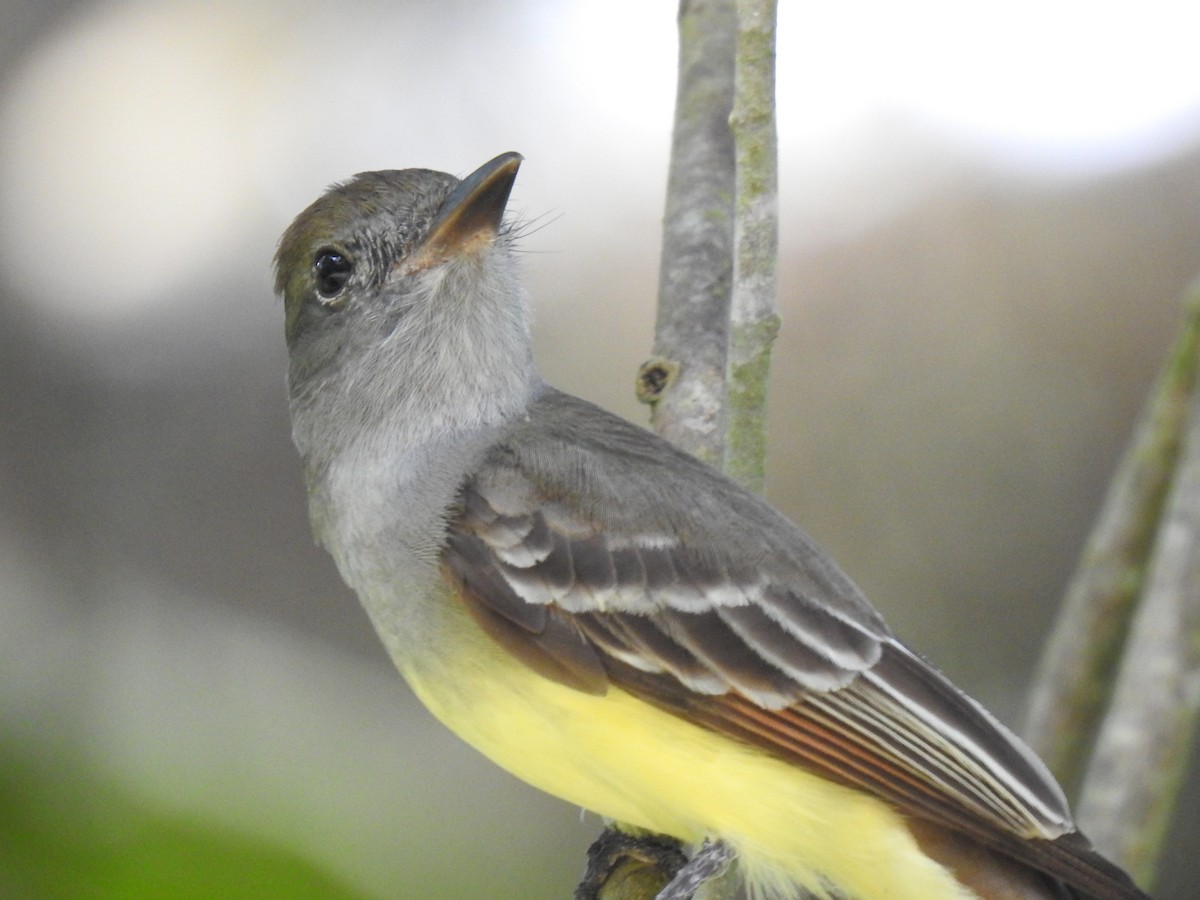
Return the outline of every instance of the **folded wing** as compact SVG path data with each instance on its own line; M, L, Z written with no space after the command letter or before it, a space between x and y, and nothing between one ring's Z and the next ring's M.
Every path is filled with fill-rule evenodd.
M546 419L513 433L466 484L451 527L442 565L477 618L505 646L547 677L596 694L613 684L678 715L883 798L903 811L953 828L1099 897L1143 897L1075 832L1062 792L1037 757L988 713L895 639L852 583L806 536L762 502L643 430L553 391L532 413Z

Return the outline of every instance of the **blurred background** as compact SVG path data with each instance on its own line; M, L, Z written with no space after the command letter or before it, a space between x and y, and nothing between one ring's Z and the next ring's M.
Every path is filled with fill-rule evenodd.
M631 381L651 346L659 234L674 90L675 4L615 0L354 0L173 2L6 0L0 7L0 715L0 895L7 898L262 897L569 897L598 821L518 783L462 746L414 703L325 554L313 546L286 414L281 304L271 296L270 260L278 234L327 184L368 168L431 167L464 174L503 150L526 155L513 205L538 225L524 240L540 364L550 381L644 423ZM772 380L769 496L834 554L904 637L1009 723L1019 724L1031 671L1106 484L1180 319L1180 295L1200 270L1200 86L1193 53L1200 9L1186 0L784 3L778 31L783 323ZM1192 765L1159 888L1160 899L1195 896L1200 782Z

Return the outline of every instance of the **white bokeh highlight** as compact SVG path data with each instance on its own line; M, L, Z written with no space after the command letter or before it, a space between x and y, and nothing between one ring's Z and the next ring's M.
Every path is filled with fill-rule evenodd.
M524 181L534 215L620 202L620 194L587 183L589 163L604 159L595 177L621 178L626 189L661 183L675 67L674 4L604 3L445 4L399 10L353 0L339 7L298 8L269 2L168 5L125 1L87 9L31 50L0 101L0 241L10 276L40 322L70 330L111 325L176 302L220 263L310 200L325 184L366 168L425 164L465 172L497 152L515 148L540 162ZM965 154L989 165L1086 177L1166 156L1200 136L1200 82L1191 72L1200 8L1180 0L1091 4L1068 0L975 4L921 0L900 7L877 0L839 4L780 3L779 84L783 204L802 225L790 238L808 243L869 224L915 201ZM370 20L372 28L342 26Z

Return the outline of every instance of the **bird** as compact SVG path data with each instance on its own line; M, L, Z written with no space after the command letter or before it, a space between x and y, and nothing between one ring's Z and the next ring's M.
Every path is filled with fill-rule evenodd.
M283 297L292 435L303 469L313 534L358 596L396 667L425 706L459 737L520 779L634 832L667 835L690 847L727 847L751 896L771 900L797 897L923 900L1073 897L1112 900L1148 897L1076 829L1061 788L1030 748L900 639L832 558L780 512L715 469L639 426L547 384L535 365L518 248L521 223L507 208L522 156L508 151L463 178L425 168L365 172L330 187L288 226L275 253L276 292Z

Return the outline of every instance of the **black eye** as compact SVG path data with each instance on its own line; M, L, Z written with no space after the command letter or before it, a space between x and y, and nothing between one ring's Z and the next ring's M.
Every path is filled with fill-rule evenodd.
M323 249L317 254L313 264L317 290L321 297L328 300L334 298L343 290L353 270L353 265L347 257L337 251L330 249Z

